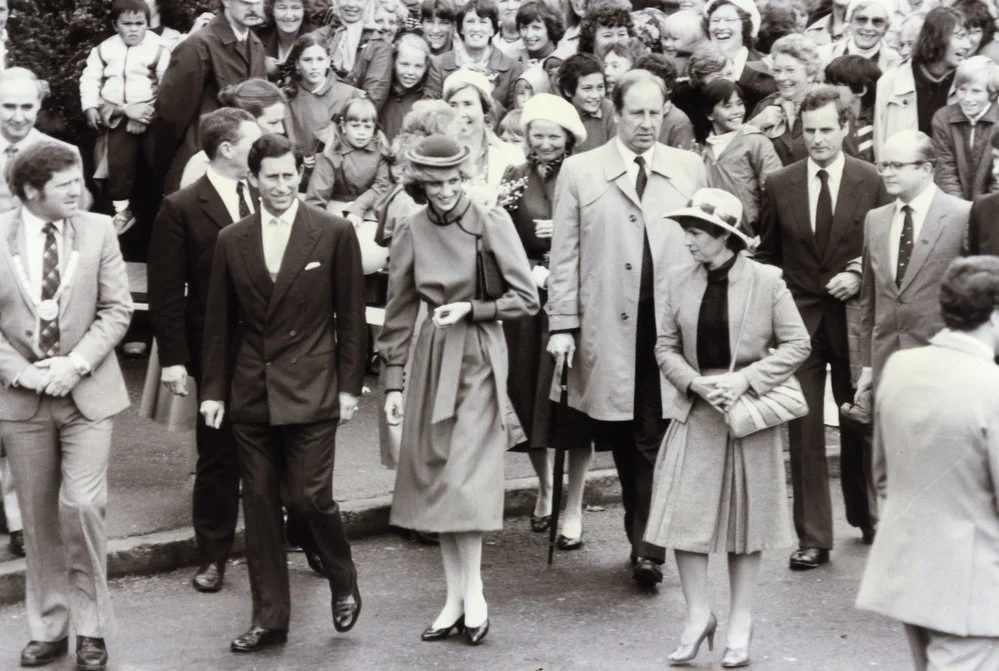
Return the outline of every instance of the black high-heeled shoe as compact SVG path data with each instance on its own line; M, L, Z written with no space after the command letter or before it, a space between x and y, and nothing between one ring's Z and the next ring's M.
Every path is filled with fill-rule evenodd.
M442 640L448 637L453 630L457 629L458 633L462 633L465 629L464 620L464 615L462 613L454 623L449 626L435 629L432 625L422 633L421 638L424 642L429 642Z
M709 619L705 628L695 641L694 643L688 645L682 643L669 655L668 660L669 666L682 666L689 665L696 657L699 651L701 644L707 639L709 651L713 651L713 646L714 638L717 628L717 617L711 612Z
M489 620L487 616L485 621L480 625L476 627L465 627L464 632L468 643L473 646L478 645L484 638L488 632L489 628Z
M541 533L549 529L551 519L551 515L537 516L532 514L530 520L532 532Z

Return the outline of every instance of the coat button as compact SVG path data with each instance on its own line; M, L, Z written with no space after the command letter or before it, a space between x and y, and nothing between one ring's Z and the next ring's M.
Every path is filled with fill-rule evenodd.
M34 335L32 330L26 330L25 332L25 336L30 337L31 337Z
M627 270L631 270L632 268L632 264L628 263L625 264L625 269Z
M633 214L629 216L629 220L630 222L634 222L637 221L637 216Z
M627 320L628 318L628 317L627 313L622 312L620 315L621 320Z
M298 360L298 358L297 357L293 357L291 360L292 365L293 364L296 364Z
M292 330L289 332L289 336L293 337L296 336L296 331L294 330Z
M272 362L266 362L265 366L269 368L269 366L270 368L272 364L270 363Z

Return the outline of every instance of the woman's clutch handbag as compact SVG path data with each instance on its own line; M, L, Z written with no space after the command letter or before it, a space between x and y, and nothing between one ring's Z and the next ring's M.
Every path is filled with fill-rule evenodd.
M483 247L481 235L476 237L476 298L480 300L495 300L501 297L506 291L507 287L494 252Z
M725 413L725 419L732 437L742 438L765 429L775 427L808 414L809 409L799 382L792 374L783 382L762 395L758 395L751 389L746 391ZM729 372L733 372L735 368L736 356L743 334L750 308L755 280L753 275L735 348L733 352Z

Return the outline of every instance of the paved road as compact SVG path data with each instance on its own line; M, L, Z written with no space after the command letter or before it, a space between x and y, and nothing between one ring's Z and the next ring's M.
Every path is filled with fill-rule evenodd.
M119 617L119 633L109 640L113 670L149 670L324 669L359 670L633 671L663 668L682 626L683 601L672 560L658 595L640 594L629 581L619 507L586 513L586 547L578 553L559 553L555 570L545 570L543 536L530 533L525 519L511 519L503 532L490 535L484 555L484 577L493 626L483 645L473 649L457 637L440 643L421 643L419 634L435 616L444 596L439 551L387 535L359 541L354 546L365 604L356 630L343 636L332 631L327 584L309 572L301 555L292 555L293 609L290 639L285 647L247 657L228 652L228 641L249 626L250 598L244 564L230 566L226 590L216 595L199 595L189 587L190 570L114 581L112 590ZM836 534L841 540L830 565L806 574L786 570L786 552L766 552L759 586L752 668L758 671L804 671L901 670L911 668L901 627L890 621L852 608L867 549L846 524L841 505L836 512ZM18 652L27 637L21 604L0 609L0 669L14 669ZM695 669L717 669L721 658L728 593L723 557L712 561L713 602L720 619L719 645L712 654L704 647ZM71 669L68 663L49 668Z

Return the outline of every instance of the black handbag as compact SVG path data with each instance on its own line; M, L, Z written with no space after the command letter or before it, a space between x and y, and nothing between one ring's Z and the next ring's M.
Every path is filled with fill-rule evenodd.
M506 293L507 287L494 252L484 247L482 240L483 235L476 235L476 300L496 300Z

